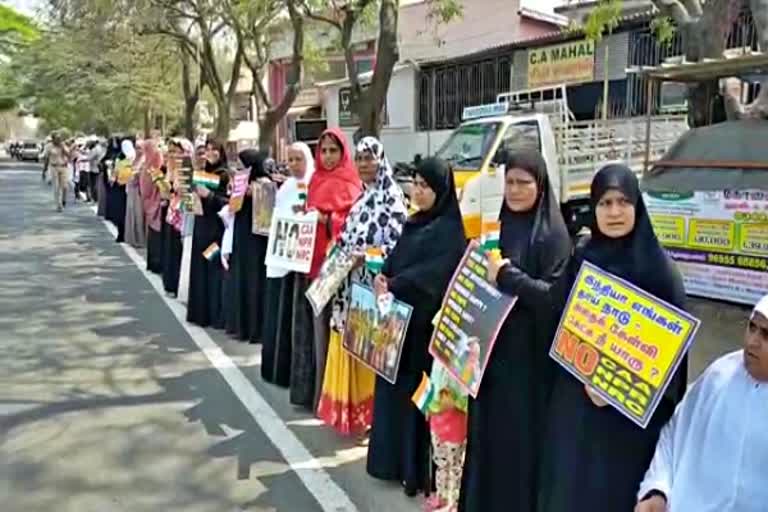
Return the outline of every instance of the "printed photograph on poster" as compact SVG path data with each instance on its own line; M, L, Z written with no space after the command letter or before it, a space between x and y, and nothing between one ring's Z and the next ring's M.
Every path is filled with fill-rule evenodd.
M683 276L686 292L691 295L751 305L760 300L768 286L768 192L761 190L716 190L690 192L648 191L643 194L655 233L669 254L676 262Z
M343 345L346 351L390 383L395 383L398 371L403 345L413 309L410 305L393 299L384 315L372 289L353 282L343 339Z
M646 428L651 418L682 359L689 349L701 322L682 310L589 263L584 261L573 286L550 351L550 356L568 371L629 419L642 428Z
M321 268L318 276L310 285L305 295L314 311L315 316L318 316L341 286L344 281L354 267L357 259L350 254L334 246L329 252Z
M304 274L309 273L312 261L318 219L318 215L316 211L305 213L284 212L273 216L269 234L266 259L266 265L273 266Z
M486 279L488 261L483 248L473 241L469 246L450 283L443 301L442 307L434 321L435 327L429 347L430 354L444 365L455 380L473 397L477 396L485 370L492 355L493 347L503 324L517 299L504 294Z
M275 200L277 189L276 184L270 180L259 180L251 184L252 208L252 233L258 235L269 235L273 213L275 206Z
M232 188L229 201L230 211L234 213L239 212L242 206L248 187L249 175L249 171L242 171L244 172L239 172L234 175L232 181Z

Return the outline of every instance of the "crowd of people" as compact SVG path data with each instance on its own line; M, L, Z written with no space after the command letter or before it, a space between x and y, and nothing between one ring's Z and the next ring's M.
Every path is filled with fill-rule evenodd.
M86 198L98 201L98 213L117 226L118 241L146 249L147 269L162 275L165 290L186 304L189 323L224 330L236 340L262 345L261 378L288 391L286 400L313 413L341 434L368 438L367 472L374 478L398 482L409 497L424 493L429 510L562 512L765 511L768 495L763 476L768 460L768 297L756 306L749 320L744 349L716 361L686 394L687 366L681 363L646 429L637 426L548 358L549 348L581 263L586 261L683 310L686 298L680 274L657 240L634 172L617 163L598 170L590 189L594 219L590 236L573 245L548 179L545 161L538 152L524 151L510 155L505 167L504 199L500 213L500 258L489 258L488 279L517 302L499 334L477 398L469 398L444 373L426 418L412 398L424 374L437 375L427 348L447 286L467 247L451 167L439 159L423 159L415 173L409 208L378 139L363 138L352 153L343 131L330 128L320 137L315 155L301 142L288 149L288 176L278 171L266 152L251 149L239 152L239 162L229 162L223 146L213 140L198 148L186 139L110 139L101 152L98 140L86 156L92 176ZM414 307L394 384L376 375L342 348L352 282L368 285L379 296L387 294ZM229 199L234 170L246 169L249 182L273 181L278 187L273 211L316 211L319 219L311 270L305 275L265 264L269 237L252 232L252 197L233 212ZM326 308L316 315L304 296L333 245L354 254L358 262ZM214 186L182 187L177 162L219 177ZM49 150L50 171L57 179L73 155L56 139ZM372 248L380 250L385 264L378 270L365 265L365 252ZM190 213L183 196L190 193L200 200L200 211ZM63 207L61 191L56 193L56 207Z

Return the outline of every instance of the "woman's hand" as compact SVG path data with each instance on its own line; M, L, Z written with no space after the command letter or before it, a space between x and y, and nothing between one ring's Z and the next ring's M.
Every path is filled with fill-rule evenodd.
M281 184L286 181L287 177L285 175L278 173L270 175L270 179L276 183Z
M378 297L382 295L389 293L388 286L388 281L386 277L382 274L378 274L374 280L374 287L375 295Z
M585 385L585 391L588 396L595 406L602 408L609 404L595 391L589 386Z
M301 212L306 212L305 208L303 206L299 205L294 205L292 208L294 214L303 213Z
M635 512L667 512L667 503L665 499L660 496L656 495L638 503L635 509Z
M486 255L488 262L487 272L486 276L489 282L495 284L497 283L497 279L501 269L506 266L511 264L510 259L501 259L494 257L490 253L486 253Z
M210 196L210 191L207 187L201 186L199 186L195 188L197 195L202 198L206 198Z
M318 222L324 225L327 224L329 218L328 214L326 214L317 210L314 211L317 211L318 217Z
M351 255L354 260L354 264L353 269L356 269L362 266L365 262L365 253L361 252L356 252Z

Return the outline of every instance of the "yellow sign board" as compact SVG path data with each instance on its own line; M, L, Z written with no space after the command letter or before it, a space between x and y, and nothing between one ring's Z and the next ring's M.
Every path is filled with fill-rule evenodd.
M582 40L559 45L532 49L528 51L528 84L530 88L559 83L573 83L590 82L594 80L595 57L595 45L593 41Z

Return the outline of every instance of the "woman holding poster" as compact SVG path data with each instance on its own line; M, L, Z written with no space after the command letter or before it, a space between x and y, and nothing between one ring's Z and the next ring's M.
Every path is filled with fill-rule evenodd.
M219 176L219 185L211 189L203 185L195 185L195 191L202 204L203 214L195 217L191 254L187 321L203 327L212 326L218 328L223 327L224 319L222 304L222 269L220 257L205 257L218 252L215 248L222 242L223 225L218 213L224 205L228 204L227 189L228 179L226 155L222 145L214 141L209 141L206 146L205 172Z
M571 251L570 238L557 201L549 183L546 163L539 152L521 151L512 155L506 163L504 197L499 218L501 223L500 245L501 259L489 257L488 278L504 293L519 299L506 320L494 346L476 399L470 401L467 451L461 491L460 510L483 512L515 510L529 512L535 510L535 473L542 419L551 384L553 364L548 357L548 349L557 323L552 311L550 288L563 272Z
M153 178L153 173L163 170L163 156L154 140L148 139L142 143L143 158L139 178L139 187L147 232L146 245L146 253L147 269L151 272L160 274L163 270L162 205L163 198L159 189Z
M641 428L610 406L591 390L563 369L557 371L547 422L539 486L539 512L580 512L590 510L621 511L635 509L637 491L653 455L661 429L671 416L686 390L687 364L684 359L646 429ZM682 309L686 296L680 274L660 245L655 235L634 173L627 166L614 164L601 169L593 180L590 196L591 205L594 216L591 239L577 249L557 292L564 304L583 261L587 261L645 291Z
M331 301L333 312L330 322L330 335L327 360L318 412L318 416L341 434L363 434L371 424L375 378L373 371L358 362L344 350L342 343L353 281L372 288L374 274L364 265L366 249L378 248L386 259L400 237L407 215L404 194L395 180L392 169L385 155L383 145L374 137L365 137L357 144L355 162L366 190L352 208L336 245L338 249L357 258L358 266L352 270Z
M367 473L378 479L402 482L407 496L414 496L420 491L428 491L430 476L428 457L430 438L428 424L411 398L421 381L423 372L430 373L432 358L427 351L433 328L432 321L440 307L447 287L454 271L462 258L466 247L463 224L451 168L440 159L427 159L421 163L414 178L413 201L420 211L410 217L405 225L400 239L389 256L374 283L377 297L391 292L396 299L414 307L402 351L401 359L395 384L391 384L381 377L377 377L374 396L374 415L367 462Z
M240 209L235 215L233 230L232 252L229 258L229 273L230 287L226 304L230 309L226 313L226 331L240 341L260 342L263 319L265 291L265 269L264 262L266 254L267 237L252 235L252 201L244 200ZM268 154L255 149L246 149L239 153L240 162L249 173L249 183L261 179L269 179L264 166Z
M268 265L266 269L266 287L264 323L262 338L262 356L261 375L264 380L282 387L289 387L290 381L294 300L294 291L295 275L286 269ZM298 142L291 145L288 150L288 166L291 175L285 180L275 194L274 213L291 212L295 209L303 209L306 198L306 186L314 173L314 162L311 151L305 143ZM301 300L307 300L302 295Z
M305 296L309 283L317 276L329 246L339 235L348 213L362 191L362 186L343 132L337 128L330 128L321 135L317 149L316 170L309 184L306 209L317 211L319 216L312 265L308 276L298 275L294 292L297 302L294 327L294 346L291 369L291 403L315 410L318 404L324 373L328 340L328 327L329 317L327 310L316 318Z

